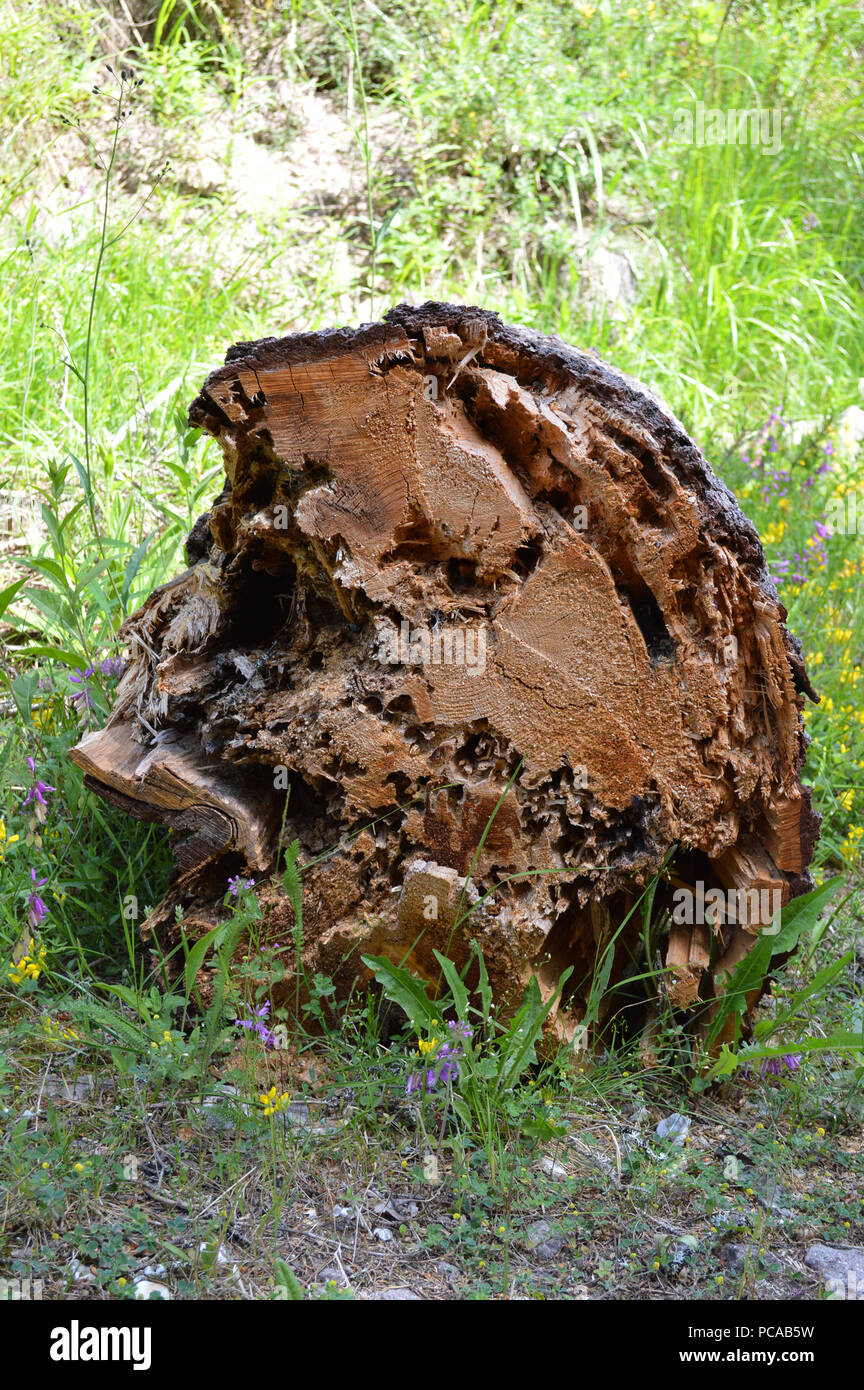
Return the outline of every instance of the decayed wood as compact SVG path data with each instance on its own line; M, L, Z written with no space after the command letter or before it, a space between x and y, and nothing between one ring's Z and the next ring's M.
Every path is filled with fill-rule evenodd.
M241 851L250 867L265 870L272 856L275 811L265 783L263 794L257 792L254 779L247 780L230 768L214 768L203 755L200 745L193 738L162 734L147 751L130 739L121 724L86 735L74 752L77 763L86 771L85 782L127 811L143 819L163 821L175 830L174 852L178 865L185 870L195 867L229 850Z
M552 1027L569 1038L582 1018L592 969L647 879L676 845L675 873L699 895L707 887L779 892L784 901L805 889L817 822L799 777L806 742L800 711L811 688L754 530L677 421L643 389L596 358L473 309L434 304L394 309L381 324L236 345L193 403L189 419L221 442L227 485L188 539L189 570L153 594L124 627L130 658L107 729L87 736L73 752L92 786L136 814L155 815L180 829L179 878L147 925L171 943L177 905L203 923L218 917L228 875L254 868L270 931L290 937L291 911L275 877L280 823L307 858L327 854L305 878L304 966L332 974L342 990L364 974L361 952L384 953L437 980L436 948L463 962L476 937L502 1009L512 1008L533 970L548 995L566 966L575 968ZM766 925L758 906L754 915L672 926L666 954L672 1005L690 1008L711 995L717 971ZM637 912L616 938L612 985L632 974L640 927Z

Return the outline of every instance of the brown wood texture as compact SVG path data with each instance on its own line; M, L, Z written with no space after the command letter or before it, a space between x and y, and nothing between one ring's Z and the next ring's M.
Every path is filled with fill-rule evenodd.
M292 912L275 876L279 840L300 839L302 860L326 854L304 877L304 965L333 975L342 990L366 976L360 953L383 953L437 979L433 948L465 961L472 937L481 945L501 1010L513 1009L532 970L550 992L565 966L575 967L552 1027L564 1039L578 1026L596 958L673 845L677 882L705 888L778 890L784 901L804 890L818 823L799 777L806 741L800 710L811 689L753 528L680 425L648 392L596 358L470 307L400 305L378 324L236 345L190 407L190 420L220 441L227 485L188 539L189 570L154 593L124 627L130 658L107 729L87 735L72 753L94 788L135 814L162 818L177 834L178 875L146 927L171 946L176 906L203 929L218 919L229 873L254 873L272 937L291 936ZM697 1007L766 923L732 914L715 922L672 927L666 948L672 1006ZM638 912L617 936L612 985L637 972Z

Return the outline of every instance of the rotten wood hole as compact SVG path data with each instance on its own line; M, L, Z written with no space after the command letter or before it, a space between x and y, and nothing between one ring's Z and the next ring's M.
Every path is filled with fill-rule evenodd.
M434 947L464 963L473 937L482 947L502 1015L516 1006L532 971L550 993L567 965L575 968L549 1028L563 1040L578 1027L596 958L672 845L678 850L657 902L671 903L675 887L771 890L785 901L811 887L807 869L819 825L799 776L807 741L800 712L810 689L799 644L790 634L755 531L678 422L645 390L590 354L507 324L481 310L432 304L395 307L382 323L235 345L190 408L189 421L220 440L226 486L187 540L188 570L153 593L122 629L130 657L107 728L86 735L72 752L91 788L131 813L172 826L178 873L143 929L167 952L178 944L177 906L192 937L219 921L229 875L253 873L271 938L291 941L292 912L276 876L286 785L291 788L282 840L300 839L302 860L331 852L304 877L304 967L332 975L341 992L365 976L361 953L383 954L437 980ZM671 927L664 948L669 1002L698 1012L767 923L759 910ZM618 936L606 1010L645 1019L643 987L618 988L639 961L639 913ZM458 905L480 905L454 930ZM504 795L465 887L482 833Z

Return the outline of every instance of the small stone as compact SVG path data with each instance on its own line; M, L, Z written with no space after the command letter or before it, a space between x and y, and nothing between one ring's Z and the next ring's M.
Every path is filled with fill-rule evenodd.
M171 1294L168 1288L163 1284L157 1283L142 1277L137 1277L134 1281L134 1299L148 1301L152 1298L157 1298L163 1300L171 1300Z
M43 1087L44 1094L54 1099L58 1099L62 1101L73 1101L82 1099L89 1095L95 1088L94 1076L87 1074L80 1074L76 1077L50 1076L46 1078Z
M687 1234L673 1244L670 1251L670 1260L673 1270L678 1270L687 1261L692 1258L698 1248L698 1240L695 1236Z
M728 1209L720 1209L713 1213L711 1219L713 1224L719 1228L723 1228L729 1231L744 1231L752 1222L752 1215L746 1212L738 1212Z
M424 1178L431 1186L441 1182L437 1156L432 1153L424 1155L423 1162L423 1172Z
M682 1147L689 1134L691 1122L690 1117L676 1111L659 1122L655 1129L655 1133L658 1139L667 1140Z
M400 1219L398 1210L392 1201L386 1200L376 1204L373 1209L376 1215L384 1216L394 1220Z
M721 1261L729 1273L733 1275L740 1275L746 1267L754 1269L758 1262L758 1247L752 1244L733 1243L723 1246L720 1252Z
M564 1243L563 1238L555 1233L548 1221L542 1220L531 1225L524 1234L521 1243L526 1250L542 1260L551 1260L560 1252Z
M807 1251L804 1261L805 1265L816 1272L824 1283L826 1290L839 1300L864 1301L864 1248L856 1247L836 1248L816 1243Z
M539 1169L547 1176L556 1180L562 1180L569 1176L568 1171L565 1167L549 1156L544 1156L539 1161Z
M68 1268L73 1278L77 1282L93 1280L93 1275L90 1269L81 1262L77 1256L73 1254L70 1258L68 1264Z
M770 1174L752 1174L749 1179L749 1184L753 1187L758 1204L767 1210L785 1217L792 1216L793 1212L788 1203L792 1200L790 1196Z
M392 1220L399 1223L413 1219L419 1214L419 1208L417 1203L404 1198L397 1198L383 1201L376 1204L373 1209L375 1214Z
M389 1228L382 1226L378 1226L373 1229L373 1234L376 1239L383 1243L390 1242L393 1238L393 1234Z

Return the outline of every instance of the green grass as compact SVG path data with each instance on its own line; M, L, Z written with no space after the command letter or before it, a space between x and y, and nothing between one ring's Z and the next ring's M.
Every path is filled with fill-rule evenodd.
M97 1271L75 1291L121 1298L143 1263L162 1263L180 1296L278 1297L292 1270L312 1297L345 1297L338 1262L323 1279L321 1254L338 1250L332 1207L360 1211L349 1268L380 1247L375 1223L391 1227L386 1277L409 1283L418 1260L456 1270L436 1277L436 1296L697 1297L812 1295L795 1262L809 1238L864 1240L855 1199L861 1068L854 1057L810 1056L805 1075L733 1079L718 1100L695 1100L693 1146L662 1152L650 1136L657 1118L683 1105L688 1083L672 1036L651 1072L625 1050L575 1073L531 1061L504 1095L478 1070L467 1111L404 1095L417 1030L400 1033L370 999L336 1007L327 980L312 981L313 1010L287 1052L263 1054L231 1028L232 1011L259 1004L283 962L253 957L215 1013L200 1019L133 935L171 871L168 834L121 816L90 795L64 753L83 727L109 710L114 678L93 677L91 712L71 702L70 674L115 652L121 619L182 565L182 538L218 487L219 458L184 422L184 407L230 342L368 316L405 297L474 302L598 352L661 392L756 522L823 701L804 714L812 740L805 774L824 819L816 881L842 870L854 896L819 944L819 967L855 952L864 820L864 591L860 537L816 532L852 490L864 517L864 460L837 427L864 379L860 8L828 0L563 6L544 0L360 4L340 17L327 5L152 4L147 31L118 56L118 9L0 1L0 502L33 518L0 552L0 655L5 692L0 719L0 940L4 962L20 943L35 871L50 914L34 934L47 962L39 978L4 990L3 1169L10 1194L0 1267L69 1285L72 1255ZM239 139L257 129L287 158L303 146L280 81L313 90L350 120L347 191L321 205L311 164L294 205L252 215L235 195ZM676 143L676 110L695 104L781 109L781 149ZM861 972L853 958L796 1017L797 1037L861 1029ZM584 247L627 251L638 276L637 300L618 314L592 296ZM793 1229L724 1172L721 1141L792 1190ZM198 188L188 158L218 125L222 183ZM736 1225L757 1248L751 1264L731 1282L722 1253ZM44 822L24 806L31 758L53 790ZM258 1097L274 1085L305 1111L304 1122L265 1117ZM543 1216L562 1245L546 1260L525 1247L525 1230ZM117 72L127 66L137 79L116 132ZM791 966L772 1008L782 1009L808 981ZM53 1086L61 1073L92 1084L78 1100ZM394 1194L394 1215L375 1213L367 1192ZM115 132L118 136L103 235L105 177ZM124 1175L130 1149L144 1176ZM224 1241L240 1274L217 1259ZM537 1169L552 1157L565 1176ZM22 1112L46 1115L36 1132Z

